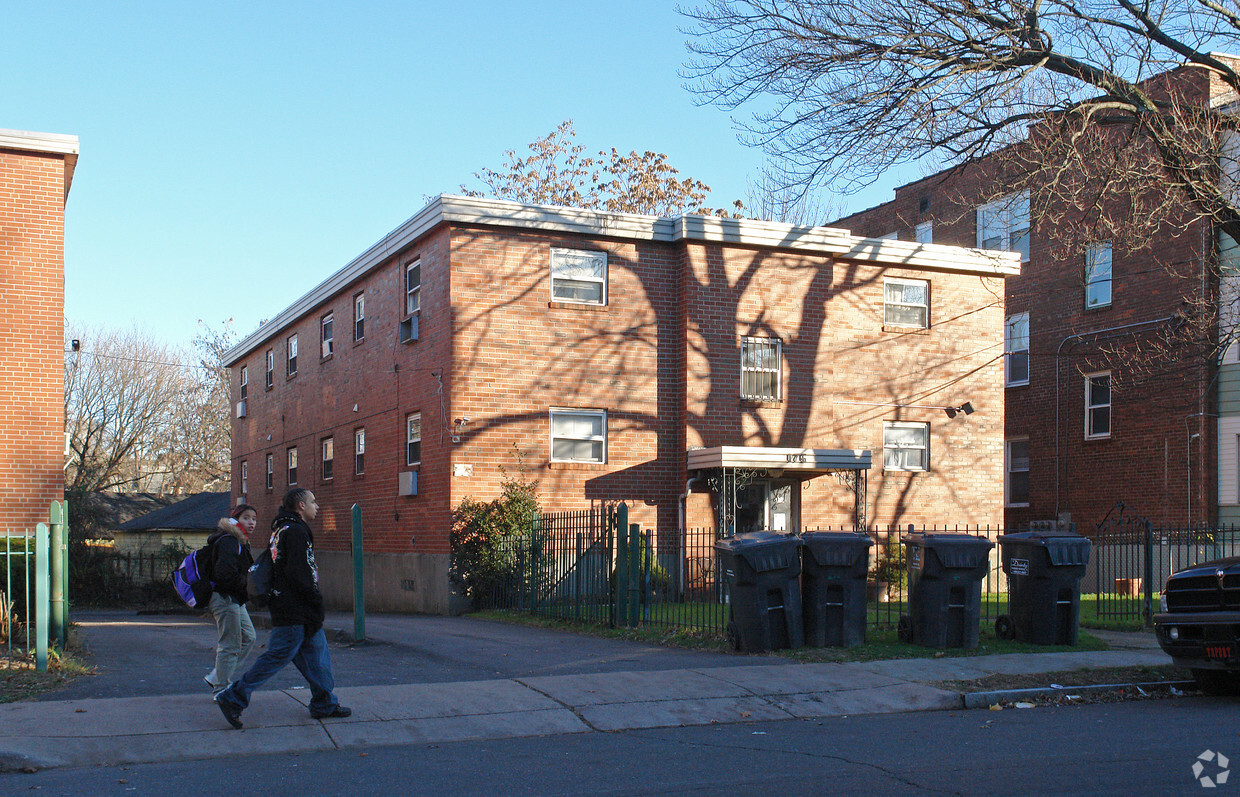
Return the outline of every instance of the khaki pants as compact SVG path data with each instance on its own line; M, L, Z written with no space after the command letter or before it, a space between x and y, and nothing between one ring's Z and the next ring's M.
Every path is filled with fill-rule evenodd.
M252 650L256 640L255 629L245 607L218 593L213 593L209 603L209 608L217 624L218 638L215 667L204 679L216 689L222 689L231 683L233 676Z

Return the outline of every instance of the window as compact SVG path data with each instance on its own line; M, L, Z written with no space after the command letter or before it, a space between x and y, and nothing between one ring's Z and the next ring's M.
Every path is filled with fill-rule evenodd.
M1111 433L1111 377L1109 372L1088 375L1085 377L1086 399L1085 435L1087 439L1109 437Z
M420 312L420 258L407 264L405 268L406 314L411 315Z
M887 278L884 282L884 324L889 325L928 328L929 292L929 282L922 280Z
M365 431L363 427L355 430L354 434L355 450L355 474L360 475L364 473L365 437Z
M270 348L266 353L266 389L272 389L274 381L274 352Z
M407 414L407 452L406 463L409 465L416 465L420 463L421 427L421 422L420 413Z
M241 480L240 491L242 495L248 494L248 461L241 461Z
M1087 308L1103 307L1111 305L1112 295L1112 250L1110 241L1091 243L1087 248L1085 261L1085 303Z
M551 253L551 300L584 304L605 305L607 300L606 282L607 278L607 255L603 252L552 248Z
M362 292L355 295L353 299L354 315L354 341L361 341L365 335L365 294Z
M273 454L266 454L266 468L265 489L270 492L273 488Z
M333 477L334 455L334 438L328 437L321 440L321 472L323 480L331 480Z
M933 222L927 221L916 225L914 229L914 239L917 243L928 244L933 242Z
M1006 386L1024 385L1029 383L1029 313L1013 314L1007 318L1005 324L1005 338Z
M321 357L325 358L333 355L333 339L334 313L329 313L321 318Z
M1029 197L1028 192L1021 192L1000 198L977 208L977 246L984 249L996 249L1020 252L1022 262L1028 261L1030 230Z
M287 358L286 375L291 377L297 373L297 361L298 345L297 335L293 334L287 338Z
M588 410L550 410L551 458L552 462L581 462L604 463L606 454L606 413L602 411Z
M287 457L288 485L293 487L297 482L297 475L298 455L296 447L292 447L287 450Z
M927 471L929 463L929 452L928 423L894 422L883 422L883 470L906 471Z
M893 231L877 236L877 240L898 240L898 231Z
M1005 505L1010 507L1019 506L1029 506L1029 456L1027 439L1014 439L1005 442Z
M239 397L242 402L246 401L248 397L248 366L242 366L240 372L240 386Z
M776 401L781 399L781 344L780 340L757 338L743 338L741 342L741 398Z

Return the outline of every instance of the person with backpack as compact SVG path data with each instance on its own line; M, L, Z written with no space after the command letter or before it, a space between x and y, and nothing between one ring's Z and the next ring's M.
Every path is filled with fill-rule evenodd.
M253 649L256 639L256 633L246 607L248 599L247 586L248 571L253 562L249 539L257 523L257 509L243 502L232 510L231 517L220 519L217 531L207 539L210 552L212 591L208 607L216 622L218 637L214 669L202 678L214 693L228 686L234 674Z
M329 651L323 627L325 616L323 597L318 585L318 572L313 549L313 534L308 524L317 517L318 507L312 492L301 487L288 491L271 527L273 531L269 545L272 561L272 583L270 606L272 627L266 649L245 674L215 695L215 701L226 720L236 729L242 728L241 713L248 706L253 692L292 661L311 687L310 716L316 719L349 717L352 711L341 704L333 692L335 686Z

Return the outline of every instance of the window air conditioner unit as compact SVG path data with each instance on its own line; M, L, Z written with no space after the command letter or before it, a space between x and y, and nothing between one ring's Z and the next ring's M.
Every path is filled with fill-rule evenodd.
M410 343L418 340L419 336L419 332L418 315L414 315L409 318L401 321L399 329L399 341L402 343Z
M399 474L399 482L398 495L403 496L416 496L418 493L418 472L413 471L403 472Z
M243 418L247 417L247 403L244 399L236 403L236 418Z

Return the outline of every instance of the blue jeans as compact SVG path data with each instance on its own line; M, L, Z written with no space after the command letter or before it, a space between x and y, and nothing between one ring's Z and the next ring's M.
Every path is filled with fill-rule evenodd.
M277 626L272 628L265 651L254 663L249 670L220 694L217 699L231 703L243 709L248 707L252 692L276 674L291 661L306 680L311 689L312 697L309 707L311 714L324 714L332 712L339 702L333 693L334 683L329 651L324 631L320 628L310 635L303 626Z

